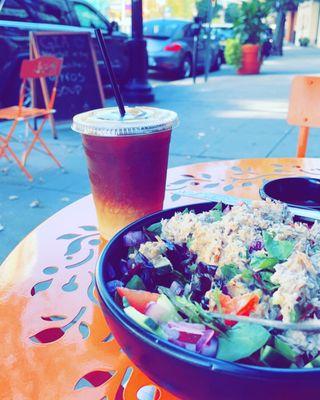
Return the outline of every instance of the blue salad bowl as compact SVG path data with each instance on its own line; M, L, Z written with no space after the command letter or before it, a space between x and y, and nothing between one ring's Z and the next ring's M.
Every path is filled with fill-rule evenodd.
M297 400L307 399L314 400L320 399L320 368L289 369L252 366L238 363L219 360L189 351L165 340L144 329L126 315L107 290L108 274L108 266L112 265L116 269L121 259L127 257L127 249L123 244L123 236L133 230L137 230L173 216L175 212L183 211L186 206L161 211L147 216L129 225L114 236L101 253L96 269L96 284L100 303L107 322L116 339L124 351L133 362L139 368L153 381L181 399L192 400ZM197 213L210 210L216 203L204 203L187 206L189 210L193 210Z
M287 177L268 181L260 189L260 195L262 199L270 198L276 200L286 203L290 206L302 208L309 208L320 209L320 179L308 177Z

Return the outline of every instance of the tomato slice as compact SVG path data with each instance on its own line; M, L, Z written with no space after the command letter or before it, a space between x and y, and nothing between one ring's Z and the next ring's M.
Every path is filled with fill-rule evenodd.
M249 293L243 295L232 298L228 295L220 294L219 298L221 307L224 314L233 314L241 316L248 316L255 311L257 306L259 302L259 296L254 293ZM226 325L232 326L237 323L234 321L225 321Z
M142 290L136 290L123 287L119 287L118 286L117 291L121 298L125 297L130 305L140 312L145 313L146 310L148 306L151 302L156 302L161 294L155 293L154 293Z

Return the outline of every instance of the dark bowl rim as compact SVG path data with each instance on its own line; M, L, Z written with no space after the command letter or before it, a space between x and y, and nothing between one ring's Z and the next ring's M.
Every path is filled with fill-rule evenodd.
M286 204L291 207L299 208L304 209L310 209L319 210L320 206L311 207L309 206L304 206L300 204L288 202L284 202L274 197L273 197L266 193L265 189L270 183L282 181L295 180L309 180L307 181L313 180L318 181L320 185L320 178L313 177L307 176L287 176L289 177L285 177L267 180L259 189L259 194L262 199L265 200L268 198L273 200L282 202Z
M320 368L299 368L295 369L285 368L278 368L254 366L221 360L207 356L201 355L178 346L144 329L133 320L129 318L113 299L104 285L103 272L103 266L104 260L108 252L123 235L125 232L130 230L143 223L146 219L158 217L158 215L160 220L164 212L174 212L181 211L186 208L207 206L211 203L213 207L217 202L204 202L200 203L194 203L162 210L145 216L133 222L122 229L109 240L104 247L98 259L95 270L95 275L96 287L100 298L109 311L123 326L128 331L133 334L147 344L156 349L186 362L194 364L200 367L208 368L212 370L219 370L225 373L238 374L246 373L256 377L261 378L261 373L264 373L266 378L268 377L281 378L285 375L318 375Z

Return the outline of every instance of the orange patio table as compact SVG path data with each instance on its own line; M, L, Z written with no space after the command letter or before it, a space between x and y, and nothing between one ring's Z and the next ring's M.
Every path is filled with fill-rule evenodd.
M121 350L107 326L97 301L94 282L94 270L99 251L99 235L96 228L96 220L92 196L87 196L65 208L47 220L27 236L8 257L0 268L0 358L1 362L0 377L0 399L64 400L68 399L103 400L124 399L128 400L149 398L169 400L175 398L154 384L134 366ZM292 159L252 159L221 161L185 166L169 169L165 207L169 207L202 201L182 196L179 192L184 190L226 194L255 199L259 198L258 190L264 180L288 176L302 176L320 177L320 159Z

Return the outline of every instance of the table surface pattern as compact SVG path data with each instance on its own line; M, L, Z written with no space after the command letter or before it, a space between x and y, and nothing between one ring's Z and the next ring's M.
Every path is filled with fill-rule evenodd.
M1 368L0 379L1 399L89 399L98 400L143 399L143 393L149 392L149 398L169 400L176 398L155 385L131 363L114 339L106 324L97 301L94 282L94 270L99 251L102 246L96 226L96 219L91 196L87 196L56 213L27 236L8 257L0 268L0 333L2 340L0 351ZM293 159L252 159L221 161L178 167L168 171L165 207L201 202L201 200L183 195L186 190L225 194L254 199L259 198L258 189L265 180L288 176L303 176L320 177L320 159Z

